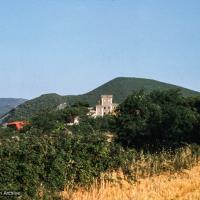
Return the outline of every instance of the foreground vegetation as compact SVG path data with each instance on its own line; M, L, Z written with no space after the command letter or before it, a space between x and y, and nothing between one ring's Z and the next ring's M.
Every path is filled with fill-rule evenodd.
M181 172L172 174L168 173L162 174L158 176L154 176L148 177L144 179L140 179L134 184L129 183L125 180L121 181L120 184L108 182L103 180L99 183L94 184L88 191L80 187L78 191L71 191L66 188L60 195L63 200L124 200L183 200L200 200L200 165L198 165L189 170L184 170Z
M116 112L116 116L108 116L94 119L87 116L87 103L77 103L62 110L58 110L54 109L41 111L34 116L31 121L31 125L20 131L20 133L10 129L0 129L0 187L2 191L21 191L21 199L59 199L61 192L67 189L71 195L80 188L90 189L95 182L100 186L103 178L103 183L116 183L125 180L132 184L143 178L168 173L168 174L191 168L199 162L200 154L200 98L196 97L183 97L179 91L173 90L167 91L154 91L146 95L143 91L136 92L125 100L119 107ZM72 121L77 116L81 117L79 125L70 126L66 125ZM116 177L111 176L116 173Z

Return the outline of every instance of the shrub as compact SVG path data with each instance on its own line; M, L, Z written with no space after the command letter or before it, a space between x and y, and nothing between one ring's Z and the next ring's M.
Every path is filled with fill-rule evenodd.
M87 135L77 134L72 135L65 132L61 132L58 134L51 133L45 134L35 134L36 129L30 129L30 130L17 136L20 138L17 140L11 137L6 137L1 140L0 158L1 156L0 169L1 172L0 177L0 189L21 191L25 199L39 197L40 189L41 189L47 193L54 193L63 190L65 186L71 187L72 188L79 185L87 187L94 182L94 180L99 178L102 173L111 170L111 171L120 168L126 170L130 159L126 156L126 152L118 145L110 144L106 139L104 135L100 133L88 133Z

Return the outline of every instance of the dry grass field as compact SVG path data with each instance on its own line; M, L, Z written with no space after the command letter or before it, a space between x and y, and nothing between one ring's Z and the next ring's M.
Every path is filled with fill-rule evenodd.
M101 184L95 184L91 189L87 191L83 189L79 189L79 190L75 192L71 192L67 191L62 192L62 199L65 200L200 200L200 164L188 170L183 170L182 172L170 174L166 173L159 175L146 178L140 179L134 184L129 183L123 180L120 184L107 183L103 180Z

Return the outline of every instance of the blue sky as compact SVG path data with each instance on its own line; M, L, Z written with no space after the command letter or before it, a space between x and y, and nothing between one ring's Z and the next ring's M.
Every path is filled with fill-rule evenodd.
M16 1L8 0L4 1L0 0L0 97L15 97L32 98L42 94L54 92L62 95L67 94L78 94L86 92L113 78L120 76L152 78L158 80L179 85L196 90L200 91L200 0L194 0L187 1L179 0L67 0L20 0Z

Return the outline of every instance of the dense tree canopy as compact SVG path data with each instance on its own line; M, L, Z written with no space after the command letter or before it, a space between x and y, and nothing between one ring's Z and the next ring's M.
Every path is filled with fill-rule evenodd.
M118 134L118 141L123 144L129 146L133 145L138 146L146 144L161 145L178 145L182 142L197 142L199 137L199 133L200 115L198 108L199 104L198 105L199 99L194 97L194 99L183 97L178 90L158 91L160 90L154 91L149 94L145 94L144 91L135 92L135 93L127 98L119 107L119 114L117 118L117 125L116 130Z

